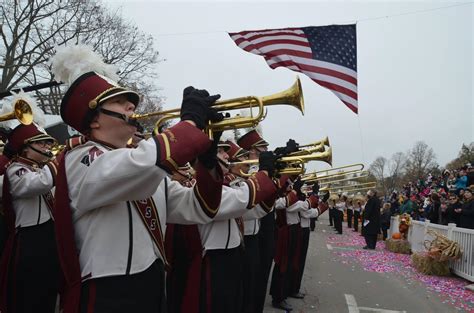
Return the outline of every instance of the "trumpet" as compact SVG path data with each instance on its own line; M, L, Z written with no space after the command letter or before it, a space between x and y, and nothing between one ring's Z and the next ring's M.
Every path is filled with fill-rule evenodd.
M217 131L222 131L241 128L248 128L255 127L258 123L264 119L266 114L264 108L266 106L285 104L297 108L304 116L304 100L300 80L298 76L295 82L291 87L284 91L267 96L262 97L250 96L235 98L226 100L216 101L213 108L220 112L241 109L250 109L251 116L243 116L237 115L234 117L226 118L219 122L210 123L206 128L206 132L212 137L212 132ZM179 118L180 108L141 114L135 114L130 117L132 119L142 119L157 116L161 116L156 123L155 131L166 121L172 119ZM258 107L258 113L253 117L253 107Z
M307 174L300 180L308 182L322 181L326 179L333 178L350 174L354 174L359 173L364 169L364 165L360 163L353 164L324 170L317 171ZM349 168L349 170L345 171L343 170ZM327 175L318 175L324 173ZM336 171L340 172L332 173Z
M333 179L324 180L320 179L310 180L305 180L305 182L310 184L314 182L315 184L316 182L321 185L332 184L344 182L349 181L354 181L359 179L368 177L370 172L366 171L359 171L351 174L353 174L349 177L343 177L349 175L350 174L341 174L339 178L339 175L335 175L332 177Z
M295 156L290 156L282 157L277 160L277 163L284 165L285 167L276 171L278 174L297 175L304 174L306 169L305 168L305 163L312 161L322 161L327 163L331 165L332 161L332 149L331 148L321 153L315 153L307 155ZM230 166L235 165L258 165L259 161L257 160L244 160L246 161L234 162L229 163ZM244 176L250 176L249 174L240 172Z
M330 191L328 192L348 193L358 191L371 189L375 189L377 183L375 182L369 182L367 183L362 183L351 185L332 187L327 186L319 189L322 192Z
M317 152L324 152L325 150L325 145L322 143L315 142L315 143L302 146L299 146L299 148L304 147L310 147L307 149L302 149L295 152L289 154L288 156L295 156L308 155Z
M328 138L327 135L324 139L311 143L304 145L300 145L299 148L303 148L308 147L322 145L330 147L330 143Z
M16 119L21 123L25 125L30 125L33 121L33 115L31 107L26 101L22 99L18 99L14 104L14 107L12 112L6 114L0 115L0 122L6 121L9 120Z
M58 145L60 144L53 146L50 151L54 157L55 157L64 150L66 146L64 145Z

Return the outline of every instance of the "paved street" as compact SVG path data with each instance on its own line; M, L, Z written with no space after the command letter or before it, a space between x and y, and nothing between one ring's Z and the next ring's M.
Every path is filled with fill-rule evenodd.
M411 271L407 265L397 263L396 255L389 253L381 247L374 251L361 250L363 239L360 235L344 228L344 235L337 235L329 225L327 214L323 214L317 223L316 231L311 233L310 244L303 281L302 291L307 295L304 300L292 299L287 300L294 308L292 312L325 312L332 313L347 312L351 313L366 312L394 313L399 312L415 313L424 312L442 313L455 312L474 312L474 294L459 287L464 299L462 302L458 297L450 298L443 294L443 282L436 288L430 288L423 282L412 278L415 274L404 275L404 271ZM271 297L267 295L266 313L284 312L271 307ZM389 263L393 265L386 270L386 264L362 264L355 256L370 263L372 254L374 262L383 263ZM468 282L456 279L448 279L463 286ZM388 256L385 262L380 262L381 255ZM378 272L367 270L368 267L377 270ZM438 279L424 276L425 279ZM409 256L403 256L407 261Z

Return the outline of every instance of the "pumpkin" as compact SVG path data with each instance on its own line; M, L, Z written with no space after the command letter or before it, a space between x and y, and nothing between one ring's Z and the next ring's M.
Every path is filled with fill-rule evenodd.
M396 233L392 234L392 239L396 239L397 240L401 239L401 234L399 233Z

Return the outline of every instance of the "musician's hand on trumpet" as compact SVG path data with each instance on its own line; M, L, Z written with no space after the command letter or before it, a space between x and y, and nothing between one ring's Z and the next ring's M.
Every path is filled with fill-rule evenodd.
M213 141L210 147L205 153L201 154L198 158L202 165L208 169L213 169L218 165L218 161L219 161L217 156L218 152L218 146L220 138L221 138L222 132L214 132L214 134Z
M294 140L293 139L289 139L285 147L279 147L274 150L274 153L280 157L286 156L291 153L298 151L299 144Z
M302 188L304 183L301 180L299 176L294 182L293 185L293 190L295 190L299 200L303 201L306 199L306 195L302 192Z
M280 156L275 155L275 153L271 151L264 151L260 153L259 158L259 171L266 171L269 177L273 177L275 172L276 166L276 162L279 157Z
M206 90L196 89L192 86L186 87L183 92L183 99L180 112L180 117L182 121L192 121L196 127L202 130L207 126L209 121L214 122L222 121L224 119L224 115L212 107L216 101L220 98L220 95L210 95Z
M319 182L317 181L313 184L312 189L313 194L318 195L319 193L320 185L319 187Z

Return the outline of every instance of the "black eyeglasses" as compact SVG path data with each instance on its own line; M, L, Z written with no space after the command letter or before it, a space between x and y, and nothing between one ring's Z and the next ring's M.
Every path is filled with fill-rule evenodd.
M36 144L42 147L49 146L53 145L55 143L49 140L38 140L40 141L35 141L31 143Z

